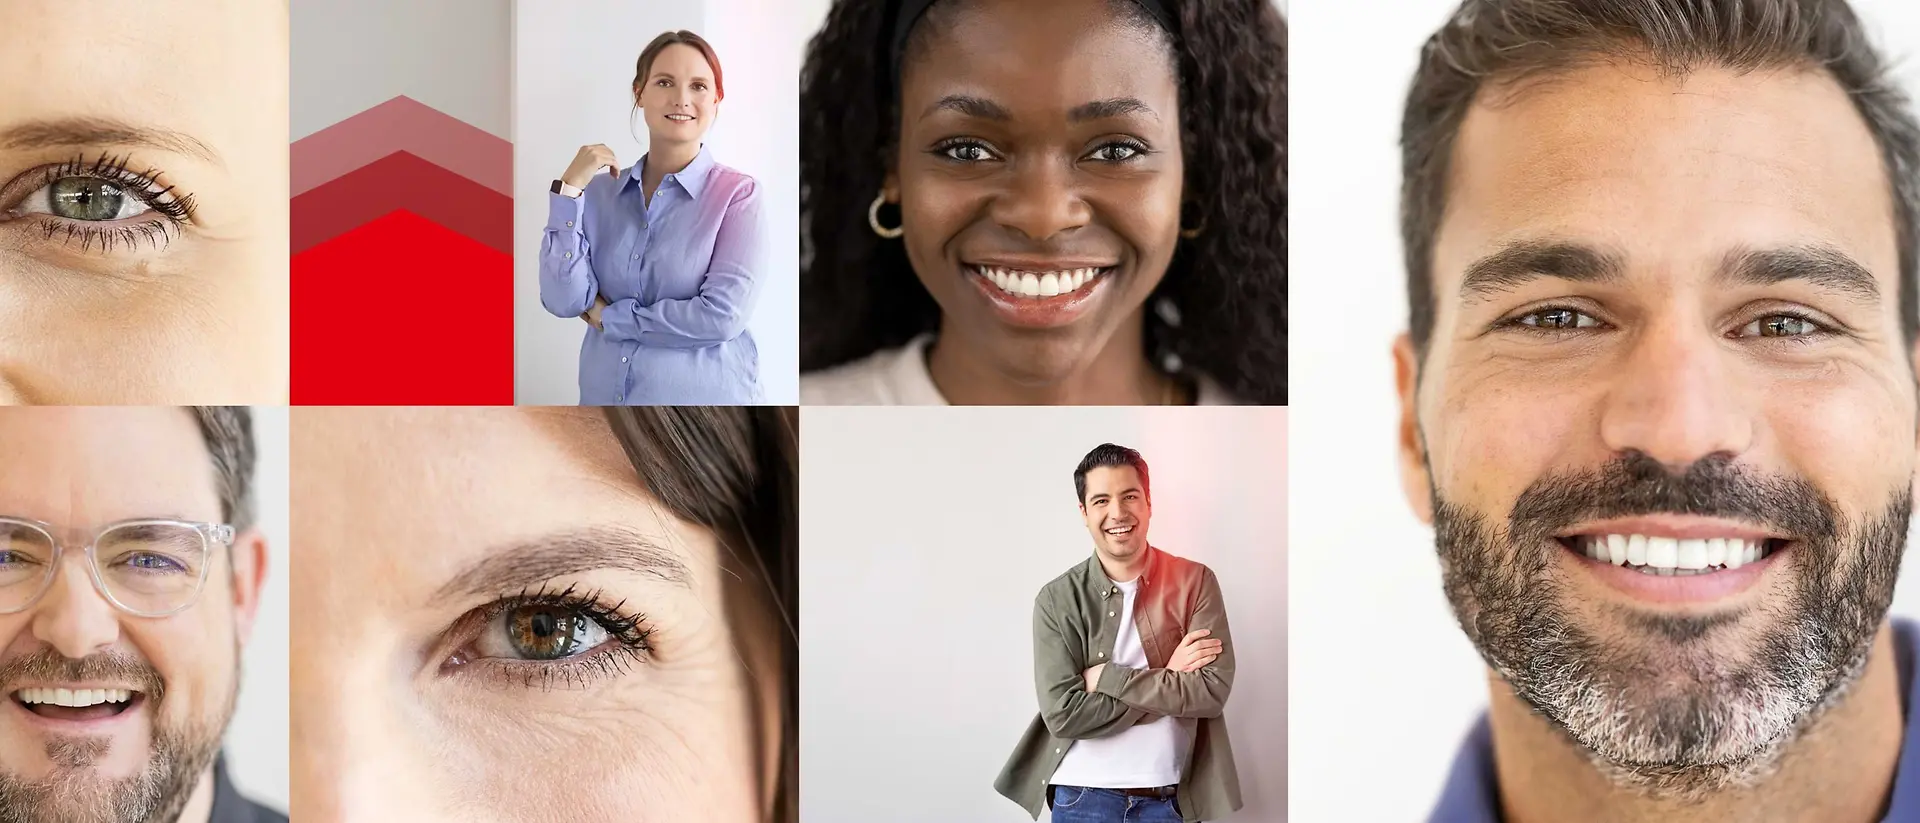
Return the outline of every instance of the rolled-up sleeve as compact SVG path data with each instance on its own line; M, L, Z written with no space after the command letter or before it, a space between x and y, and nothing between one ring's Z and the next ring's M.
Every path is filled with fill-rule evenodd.
M695 348L715 345L738 337L747 327L758 296L764 266L765 246L761 209L762 199L756 183L749 182L733 195L716 234L714 250L695 297L661 300L645 305L630 297L616 302L603 312L603 329L611 339L636 341L644 346Z
M576 317L588 310L598 290L589 260L590 249L585 230L585 196L569 197L549 192L549 218L544 229L540 258L540 288L542 304L551 313L560 317Z

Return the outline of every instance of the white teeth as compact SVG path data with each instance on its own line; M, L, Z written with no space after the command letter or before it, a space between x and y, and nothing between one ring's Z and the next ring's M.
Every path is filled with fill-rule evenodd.
M1683 576L1710 573L1724 569L1735 569L1769 555L1766 541L1737 538L1677 538L1631 534L1582 535L1577 542L1577 549L1589 558L1603 562L1632 567L1645 573L1667 576Z
M60 688L29 688L20 690L17 694L22 702L30 704L47 704L78 708L96 705L103 703L124 703L131 699L132 691L122 689L85 689L75 690Z
M1024 272L984 266L976 269L981 275L998 288L1011 294L1030 297L1048 297L1071 293L1078 290L1096 277L1100 270L1096 268L1087 268L1049 272Z
M1706 541L1702 539L1684 539L1679 541L1678 546L1676 568L1688 570L1698 570L1706 567Z
M1647 559L1647 565L1659 568L1671 569L1677 567L1677 540L1665 537L1650 537L1648 538Z

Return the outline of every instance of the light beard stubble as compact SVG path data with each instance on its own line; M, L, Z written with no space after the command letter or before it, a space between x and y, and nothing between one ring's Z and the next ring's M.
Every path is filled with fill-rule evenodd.
M235 644L235 671L225 702L205 723L191 717L176 726L162 726L160 719L165 696L163 679L149 666L137 660L105 654L74 661L49 650L12 661L0 671L0 685L28 677L55 680L119 680L135 684L148 696L154 724L151 754L139 775L104 781L92 772L93 764L107 753L109 742L96 738L58 738L48 742L45 752L54 765L53 773L44 779L31 781L0 772L0 823L176 823L200 777L216 757L224 730L231 718L237 701L239 648Z
M1863 522L1847 522L1832 502L1804 479L1761 475L1722 456L1707 457L1676 476L1648 456L1634 452L1594 470L1544 476L1521 493L1503 529L1484 515L1450 503L1434 488L1434 524L1445 589L1462 628L1485 660L1533 710L1578 744L1613 784L1653 797L1686 800L1764 779L1790 742L1845 694L1863 670L1868 651L1891 603L1912 505L1911 491L1904 486L1890 493L1886 507ZM1551 573L1559 547L1552 535L1581 521L1656 513L1719 516L1768 524L1799 538L1783 560L1794 564L1795 587L1778 609L1675 618L1619 609L1615 614L1637 634L1666 644L1667 655L1602 642L1572 617L1565 602L1570 595ZM1705 655L1703 643L1720 628L1772 615L1772 622L1744 658Z

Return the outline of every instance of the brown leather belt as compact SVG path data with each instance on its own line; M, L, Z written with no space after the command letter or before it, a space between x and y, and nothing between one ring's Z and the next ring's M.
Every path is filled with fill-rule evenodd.
M1164 786L1155 788L1119 789L1114 790L1125 796L1151 798L1170 798L1176 795L1177 786Z

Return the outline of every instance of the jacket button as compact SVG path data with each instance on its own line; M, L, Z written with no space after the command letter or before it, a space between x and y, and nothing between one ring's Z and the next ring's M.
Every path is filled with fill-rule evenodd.
M1098 656L1102 658L1104 657L1104 652L1100 652L1099 651Z

